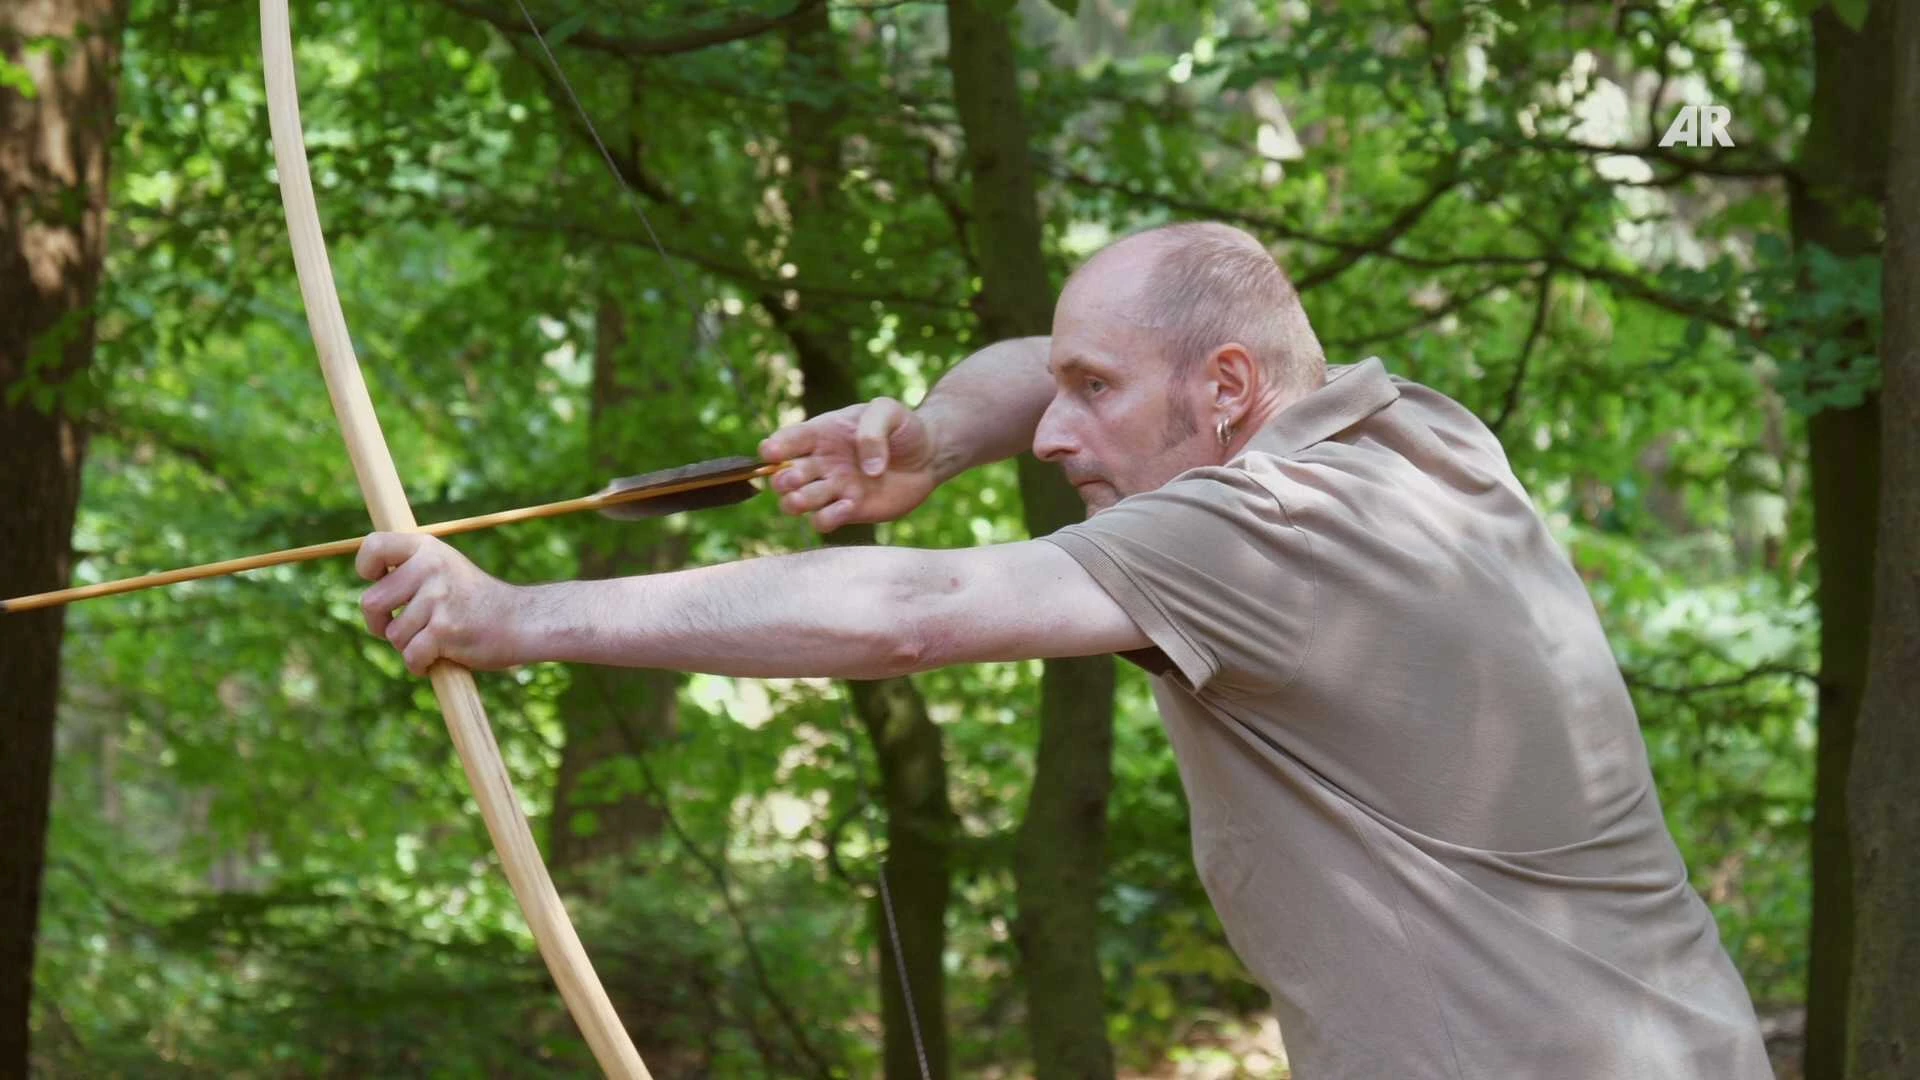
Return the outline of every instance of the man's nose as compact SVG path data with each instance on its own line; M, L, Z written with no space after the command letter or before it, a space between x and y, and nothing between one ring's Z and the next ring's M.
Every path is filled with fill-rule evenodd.
M1071 437L1064 410L1059 407L1060 400L1057 396L1045 410L1036 427L1032 447L1035 457L1043 461L1052 461L1072 454L1077 446Z

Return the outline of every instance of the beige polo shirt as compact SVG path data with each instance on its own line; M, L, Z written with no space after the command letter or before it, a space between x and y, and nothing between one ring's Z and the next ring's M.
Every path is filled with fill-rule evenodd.
M1327 386L1285 410L1228 465L1195 469L1045 538L1070 553L1158 646L1128 657L1148 668L1191 806L1194 858L1234 950L1273 996L1289 1057L1304 1080L1630 1080L1771 1080L1753 1009L1662 819L1635 713L1587 592L1511 471L1496 437L1464 408L1433 390L1391 377L1376 358L1333 373Z

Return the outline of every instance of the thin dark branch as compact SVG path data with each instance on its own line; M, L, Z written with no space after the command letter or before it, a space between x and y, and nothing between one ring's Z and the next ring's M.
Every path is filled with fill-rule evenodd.
M553 111L575 134L578 138L589 145L593 145L593 137L584 117L569 107L565 88L558 82L554 73L537 52L531 49L519 38L508 36L505 41L524 65L537 73Z
M851 801L840 813L835 816L824 831L825 858L830 873L853 891L863 894L867 886L854 880L841 860L839 854L840 838L849 824L869 806L865 797Z
M1270 237L1329 248L1341 253L1300 279L1295 288L1301 292L1327 282L1368 254L1379 253L1412 228L1434 204L1460 181L1450 166L1436 186L1396 214L1380 232L1370 237L1354 239L1310 232L1271 216L1150 191L1112 181L1101 180L1059 165L1045 164L1046 171L1055 178L1078 187L1115 193L1211 220L1238 225Z
M1457 120L1459 113L1452 93L1450 59L1444 50L1438 47L1438 37L1435 26L1421 11L1417 0L1405 0L1409 18L1422 33L1426 40L1428 68L1446 116L1450 121Z
M817 1076L824 1078L833 1077L834 1071L807 1036L805 1027L773 982L748 918L733 894L731 876L723 855L709 855L691 836L673 811L667 794L654 772L648 759L648 751L621 711L610 700L605 703L606 713L638 768L649 795L661 812L664 821L682 847L711 879L729 919L734 925L756 984Z
M980 272L970 235L971 214L954 189L941 178L939 170L940 150L929 140L926 149L926 163L928 190L943 210L952 226L964 260L971 274L977 276Z
M1392 241L1407 230L1444 191L1438 187L1400 212L1379 235L1369 239L1353 240L1309 233L1268 216L1185 200L1053 168L1049 174L1074 185L1115 192L1214 220L1241 225L1258 234L1324 246L1342 252L1342 256L1309 274L1317 285L1326 281L1331 271L1352 265L1369 254L1416 269L1437 270L1484 267L1524 267L1534 271L1544 268L1607 285L1627 297L1728 330L1755 331L1760 327L1720 308L1690 302L1661 290L1657 285L1628 273L1574 261L1562 256L1501 252L1455 255L1425 255L1394 250ZM1449 188L1458 180L1445 181Z
M960 303L902 293L871 292L794 279L777 280L766 276L756 269L729 262L704 253L670 245L663 245L668 254L728 279L745 290L761 293L769 291L793 290L803 295L858 302L880 303L945 311L964 310ZM643 236L581 222L544 218L511 216L455 202L450 208L454 219L468 224L527 232L548 232L652 249L651 243Z
M748 16L726 24L644 38L619 37L583 29L565 37L565 43L583 49L628 58L660 57L696 51L753 37L783 28L804 18L813 10L824 5L827 0L800 0L793 8L781 14ZM467 0L440 0L443 6L487 23L510 35L527 35L530 30L516 13ZM551 20L540 27L541 33L550 35L560 20Z
M1737 676L1708 682L1680 685L1653 683L1623 668L1622 675L1629 687L1635 690L1670 696L1685 697L1734 689L1762 679L1777 678L1790 678L1818 686L1818 676L1813 672L1789 665L1769 663L1757 666Z
M1440 256L1419 255L1383 249L1380 256L1417 269L1455 269L1469 267L1512 266L1542 267L1606 285L1624 295L1677 314L1687 315L1731 331L1755 331L1759 327L1717 307L1693 303L1665 292L1653 283L1625 272L1572 260L1563 256L1548 254L1488 253Z
M1440 306L1424 312L1419 317L1389 328L1349 337L1322 336L1321 340L1323 347L1330 350L1356 350L1399 337L1431 325L1448 316L1470 307L1494 292L1519 285L1528 279L1526 275L1495 277L1473 290L1456 294Z
M1669 167L1684 175L1701 175L1726 178L1763 179L1785 179L1795 174L1790 165L1757 151L1748 150L1732 153L1689 148L1683 153L1677 149L1653 144L1634 146L1611 146L1568 139L1534 138L1511 144L1513 148L1572 153L1594 156L1634 156Z
M1534 315L1516 362L1513 375L1508 385L1500 412L1488 426L1497 437L1516 408L1532 357L1546 323L1550 307L1554 275L1549 271L1540 276Z
M120 414L108 411L99 411L88 416L87 423L92 430L107 435L130 448L144 443L158 448L195 466L223 493L231 493L236 489L227 477L222 463L212 449L191 442L171 432L155 427L136 427L129 424ZM252 487L243 469L241 473L241 488Z
M1349 269L1367 255L1386 250L1417 225L1439 200L1460 182L1456 160L1449 160L1430 189L1418 199L1401 210L1373 237L1347 245L1341 252L1320 266L1306 272L1295 283L1296 292L1303 293L1329 282Z
M1312 233L1267 215L1185 199L1180 196L1146 190L1114 181L1101 180L1070 169L1040 160L1041 168L1054 178L1080 188L1112 193L1215 221L1239 225L1285 240L1342 249L1356 245L1337 237Z

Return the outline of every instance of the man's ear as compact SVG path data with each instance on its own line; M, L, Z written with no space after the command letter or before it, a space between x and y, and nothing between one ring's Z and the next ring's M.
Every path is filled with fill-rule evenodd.
M1208 360L1215 382L1215 406L1239 414L1249 406L1256 391L1255 383L1257 364L1246 348L1237 342L1230 342L1217 348Z

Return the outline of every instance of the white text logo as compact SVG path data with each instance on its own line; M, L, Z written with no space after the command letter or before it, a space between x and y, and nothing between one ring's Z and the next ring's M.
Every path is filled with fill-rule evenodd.
M1731 117L1730 108L1718 105L1683 105L1658 144L1661 148L1681 145L1692 147L1710 146L1733 147L1734 143L1725 128Z

